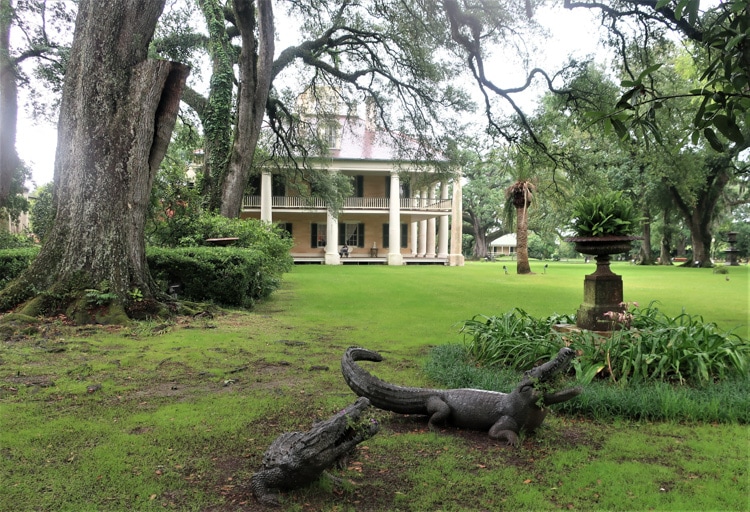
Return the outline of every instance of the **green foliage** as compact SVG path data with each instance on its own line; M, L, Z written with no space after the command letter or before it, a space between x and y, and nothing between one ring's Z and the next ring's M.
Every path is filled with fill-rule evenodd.
M637 227L638 217L635 209L631 201L623 195L621 191L609 191L611 192L593 194L577 199L573 207L573 218L571 226L578 236L631 235Z
M39 253L39 247L26 247L28 248L5 249L0 251L0 288L2 288L27 268Z
M617 375L622 380L646 381L651 380L705 383L734 376L746 376L750 367L750 343L735 334L720 331L715 323L705 322L702 316L683 313L674 317L665 316L652 304L646 307L632 310L631 329L616 331L605 343L594 349L611 361L611 371L614 379Z
M631 382L626 386L618 385L602 380L595 380L586 384L585 391L575 399L555 406L555 410L561 413L609 422L614 418L631 420L695 422L750 423L750 409L747 398L750 394L750 378L734 377L703 386L679 386L666 382ZM473 388L507 392L520 382L521 372L507 367L481 366L466 352L466 347L459 344L447 344L433 348L425 365L425 370L429 377L447 388ZM576 384L572 382L560 382L559 387Z
M692 144L697 145L702 135L714 151L726 151L726 141L743 148L749 144L742 128L747 123L748 102L747 91L749 66L746 51L750 30L748 11L750 3L746 0L734 0L723 2L709 8L700 16L698 0L679 0L675 2L660 0L653 9L669 8L649 14L635 10L629 14L642 18L654 15L670 19L670 12L680 22L675 31L681 31L683 39L694 44L691 52L696 72L696 82L676 94L667 94L654 88L655 77L662 64L643 63L644 70L620 83L626 90L617 103L616 110L605 122L605 126L615 130L621 139L628 139L630 128L641 128L650 133L658 143L667 124L659 126L656 121L656 111L672 100L687 97L694 97L692 121ZM629 17L614 10L609 13L617 24L617 18ZM652 42L661 38L651 37ZM638 34L644 40L644 34Z
M54 188L53 183L49 183L38 188L35 192L35 198L31 201L30 218L32 230L40 241L44 241L48 232L52 225L54 220L55 214L53 207L53 192Z
M464 335L466 350L474 360L484 365L508 366L515 369L526 370L531 368L539 361L554 356L562 345L552 332L553 325L560 323L570 323L571 317L554 315L546 318L536 318L519 308L515 308L502 315L489 317L480 315L464 322L461 331Z
M84 297L89 306L105 306L118 299L118 295L110 291L108 282L101 282L98 288L84 290Z
M577 380L587 384L597 376L623 384L633 382L672 382L705 385L716 380L747 377L750 366L750 345L748 341L730 332L721 332L714 323L706 323L701 316L692 316L685 313L672 317L663 314L652 304L647 307L633 309L626 314L629 327L614 332L606 339L588 331L556 332L551 326L571 318L555 316L536 319L518 308L498 317L484 317L480 322L476 317L465 322L462 328L466 352L478 363L484 365L503 365L519 370L526 370L538 363L551 357L563 346L571 346L581 355L573 365Z
M0 250L5 249L14 249L32 247L35 245L33 238L27 235L19 234L15 234L0 230Z
M162 283L165 290L172 285L179 285L176 292L182 298L194 301L210 301L225 305L249 307L259 300L267 297L280 286L281 275L286 265L258 249L194 247L173 249L151 248L147 249L147 258L152 275L157 281Z

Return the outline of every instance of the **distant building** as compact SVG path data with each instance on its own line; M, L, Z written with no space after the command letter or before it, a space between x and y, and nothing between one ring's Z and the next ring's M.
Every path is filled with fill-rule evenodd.
M507 256L516 254L517 241L515 233L510 233L493 240L490 244L490 250L492 255L497 256L503 255Z

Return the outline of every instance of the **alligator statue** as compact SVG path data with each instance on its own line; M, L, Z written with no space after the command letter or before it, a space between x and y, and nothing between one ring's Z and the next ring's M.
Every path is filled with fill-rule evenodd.
M401 414L429 415L429 428L434 429L441 424L476 430L488 430L490 438L515 446L519 444L518 434L521 430L532 431L541 425L547 413L546 406L571 400L583 391L579 386L555 392L547 392L541 384L547 383L567 368L575 355L575 350L566 347L561 349L555 358L526 372L518 385L509 393L472 389L431 389L397 386L383 381L372 375L355 362L368 361L379 362L384 360L379 353L362 348L352 347L347 349L342 359L342 373L349 387L360 397L367 397L375 407Z
M363 419L362 414L370 405L368 398L359 398L355 403L350 405L329 419L315 423L311 429L305 432L286 432L277 437L264 454L261 467L251 478L250 486L258 501L268 506L279 506L278 499L271 489L292 489L302 487L315 481L329 468L343 459L361 442L375 435L380 428L377 422Z

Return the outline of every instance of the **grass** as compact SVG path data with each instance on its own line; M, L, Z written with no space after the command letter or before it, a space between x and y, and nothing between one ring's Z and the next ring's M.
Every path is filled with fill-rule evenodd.
M69 326L58 320L3 333L0 364L0 510L100 511L153 510L239 511L259 509L246 487L266 448L282 431L305 430L354 400L340 375L337 363L346 346L359 345L381 351L387 359L371 369L380 377L401 385L436 385L422 370L430 346L459 342L458 324L476 314L496 314L518 306L537 316L574 311L581 299L583 275L593 266L554 264L532 276L504 275L501 263L475 263L462 268L430 267L296 267L273 298L251 313L235 312L215 317L182 318L172 323L148 323L125 329ZM523 510L572 509L746 510L749 506L747 425L606 420L551 415L535 436L525 436L519 451L490 442L485 433L449 429L429 433L423 419L372 411L382 425L381 432L363 445L345 469L334 472L345 481L343 488L324 482L283 495L284 510ZM728 280L707 270L614 265L624 275L626 300L661 300L660 308L676 314L683 308L747 337L747 267L731 268Z
M456 339L455 325L478 314L495 315L520 306L532 316L575 313L583 298L583 278L595 270L593 263L547 263L546 273L541 262L532 263L533 275L520 276L514 273L515 261L490 263L468 263L465 267L411 266L398 268L349 266L336 267L335 272L324 266L300 266L287 276L288 283L302 286L300 300L314 302L303 309L309 320L324 318L326 322L346 328L356 327L353 322L379 321L378 334L395 337L415 337L416 344L444 343L448 337ZM680 314L683 310L717 323L723 329L736 329L735 333L747 339L750 332L749 302L750 298L749 268L745 266L732 267L727 275L716 274L710 269L693 269L677 267L638 266L627 263L612 263L613 271L623 276L625 301L646 305L657 300L660 311L673 316ZM429 326L437 318L444 319L439 326ZM361 305L370 303L376 304L364 311ZM503 264L509 268L509 274L503 274Z

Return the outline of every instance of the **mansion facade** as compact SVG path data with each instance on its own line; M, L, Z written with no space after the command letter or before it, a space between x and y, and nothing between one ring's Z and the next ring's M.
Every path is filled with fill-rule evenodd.
M394 150L379 137L377 131L366 121L342 116L334 129L327 133L331 156L318 162L321 167L351 177L354 193L337 213L332 213L323 200L302 196L270 172L262 172L257 188L260 194L244 196L241 218L255 218L280 225L289 232L294 242L291 252L296 263L347 264L377 263L390 265L425 264L464 265L461 252L462 224L460 175L450 179L440 178L428 164L411 164L397 158ZM344 245L349 253L342 251Z

